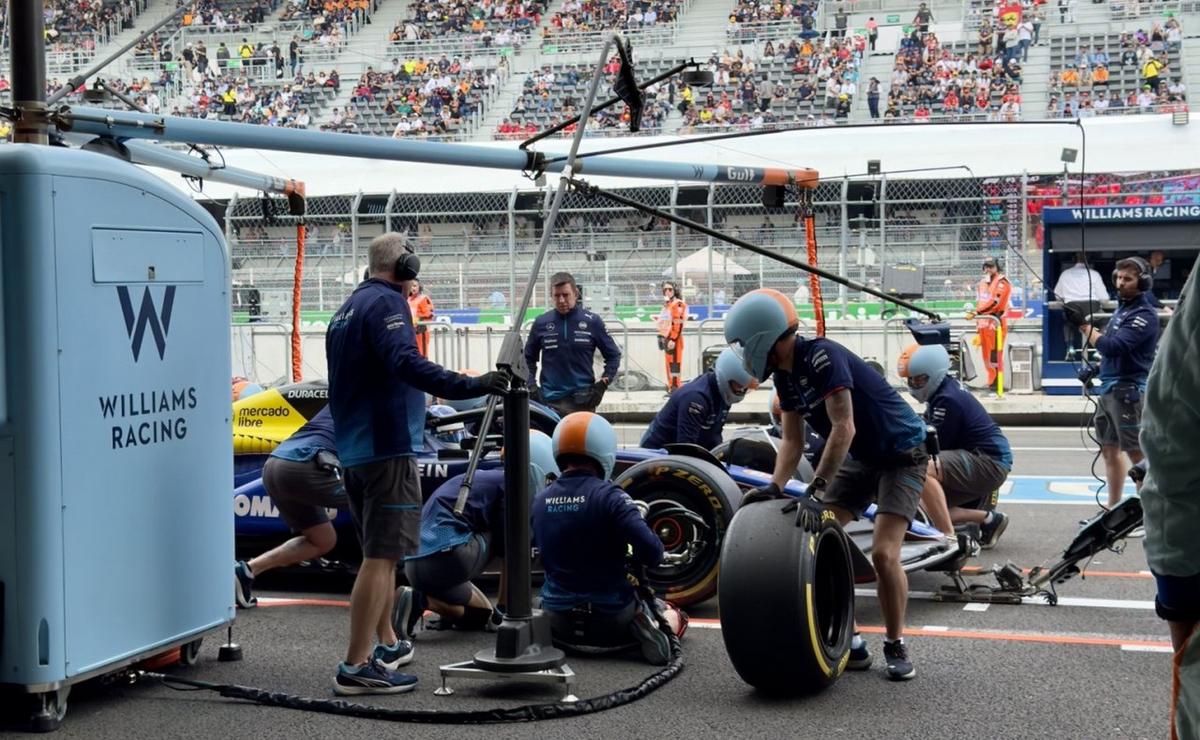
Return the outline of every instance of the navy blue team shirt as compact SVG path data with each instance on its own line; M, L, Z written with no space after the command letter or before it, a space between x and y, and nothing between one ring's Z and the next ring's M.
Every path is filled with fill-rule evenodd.
M504 468L477 471L461 518L455 515L454 511L461 483L465 477L465 473L452 477L438 487L424 505L421 514L420 542L417 555L406 558L411 559L427 556L453 548L468 542L474 533L492 533L496 535L502 533L504 492Z
M583 309L578 303L575 308L563 315L552 309L535 319L528 336L524 351L529 370L529 383L537 386L539 355L543 364L540 384L543 396L548 401L557 400L595 383L594 366L594 354L598 348L604 360L603 376L611 380L615 378L619 368L621 353L599 316Z
M824 338L796 338L792 372L776 371L773 377L783 410L807 415L806 422L827 440L832 428L824 401L837 390L846 389L850 392L856 433L848 451L855 461L868 465L890 465L903 453L923 443L925 436L925 424L884 378L861 359L837 343Z
M946 450L965 450L979 452L995 460L1010 469L1013 463L1011 448L1006 437L978 400L956 379L947 376L929 398L924 418L937 429L940 448Z
M337 448L335 441L333 418L328 405L277 447L270 456L296 462L306 462L311 460L323 449L337 454Z
M722 396L715 373L709 371L693 379L674 392L665 405L655 416L639 444L643 448L656 449L672 443L693 443L710 450L722 442L722 430L730 409Z
M1144 391L1154 357L1159 336L1158 317L1150 299L1150 294L1143 292L1133 298L1121 301L1094 347L1101 355L1099 395L1107 393L1119 382L1134 382Z
M477 379L451 372L424 358L417 349L408 303L399 286L374 277L361 283L332 318L326 334L326 351L329 375L329 403L334 423L336 444L343 466L352 467L397 456L414 456L423 449L425 418L425 392L444 398L459 399L477 396L482 388Z
M635 598L633 589L625 576L628 546L632 546L632 560L647 567L661 563L664 551L661 540L653 533L624 490L609 481L581 471L569 471L535 496L532 509L533 540L540 551L545 577L541 592L544 608L554 611L567 611L580 604L590 603L600 611L618 612Z

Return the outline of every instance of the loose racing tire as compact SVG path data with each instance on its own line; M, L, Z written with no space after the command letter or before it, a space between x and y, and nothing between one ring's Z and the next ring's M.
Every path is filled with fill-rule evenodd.
M668 455L638 463L621 473L614 481L632 497L650 505L647 521L662 540L668 556L686 556L683 562L647 569L647 576L651 586L665 599L678 606L688 606L711 598L717 590L717 574L721 544L741 497L741 490L722 468L704 460L682 456Z
M814 694L833 684L843 672L848 661L854 621L854 581L848 539L832 517L823 519L815 534L796 526L794 513L783 512L787 501L768 501L743 507L729 526L722 549L718 597L720 623L727 652L740 678L758 690L772 694Z

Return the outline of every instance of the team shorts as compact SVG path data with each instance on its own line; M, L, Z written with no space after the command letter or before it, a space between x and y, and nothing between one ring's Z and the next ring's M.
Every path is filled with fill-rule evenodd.
M269 457L264 465L262 472L263 485L279 512L280 516L295 533L326 523L330 520L327 509L347 508L348 502L344 481L332 471L318 466L315 459L301 462Z
M859 461L848 459L844 461L835 477L820 497L822 503L840 507L859 517L871 503L877 503L877 512L900 516L911 522L916 513L927 473L928 456L922 445L903 452L887 465L867 465Z
M399 456L345 469L346 488L350 512L355 524L364 557L390 560L398 562L418 551L422 498L416 458L412 456Z
M936 462L948 506L992 511L998 503L998 490L1008 476L1010 469L995 459L979 451L959 450L943 450L939 455Z
M1140 451L1138 437L1142 412L1143 400L1137 386L1131 383L1119 383L1109 392L1099 397L1097 409L1092 419L1098 444L1119 446L1122 451Z
M406 577L412 587L444 603L465 606L470 600L472 593L470 581L482 574L490 555L489 536L475 532L468 541L453 548L421 557L407 560L405 564Z

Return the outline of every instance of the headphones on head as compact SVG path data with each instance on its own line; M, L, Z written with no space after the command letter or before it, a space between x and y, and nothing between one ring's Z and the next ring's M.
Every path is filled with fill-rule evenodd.
M399 281L408 281L417 279L420 270L421 262L419 257L408 247L406 247L407 251L398 258L393 268L395 279Z
M1150 291L1153 285L1153 272L1148 261L1138 256L1132 256L1118 261L1118 265L1122 262L1131 262L1137 265L1139 273L1138 276L1138 289L1141 293ZM1112 275L1113 285L1117 285L1120 268L1114 268Z

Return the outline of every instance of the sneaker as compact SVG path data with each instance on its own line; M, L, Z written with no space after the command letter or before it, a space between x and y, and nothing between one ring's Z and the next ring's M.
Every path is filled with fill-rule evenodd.
M246 561L239 560L235 564L235 597L237 607L245 609L252 608L257 605L257 599L251 595L254 576Z
M377 645L373 651L372 660L380 664L387 669L393 671L400 666L408 664L413 659L414 651L412 643L404 639L399 639L396 644L391 646Z
M1008 517L1000 511L991 511L990 521L985 522L980 526L981 535L980 542L982 550L990 550L995 546L1008 525Z
M397 636L404 640L413 641L417 624L422 621L427 605L427 601L423 593L407 586L402 586L397 589L392 616L392 624Z
M1144 526L1138 526L1129 532L1126 536L1126 538L1136 539L1145 537L1145 531Z
M656 622L644 608L639 606L638 610L631 624L631 630L639 645L645 659L653 665L660 666L666 665L670 658L670 643L668 637L658 627Z
M869 669L872 663L872 657L865 641L859 632L855 632L853 636L846 669L860 671Z
M887 678L896 681L908 680L915 677L916 671L908 656L906 644L902 641L890 642L885 640L883 650L887 668Z
M416 676L391 671L376 660L372 659L366 665L351 667L343 663L339 665L334 684L334 693L342 696L368 694L392 694L412 691L418 680Z

